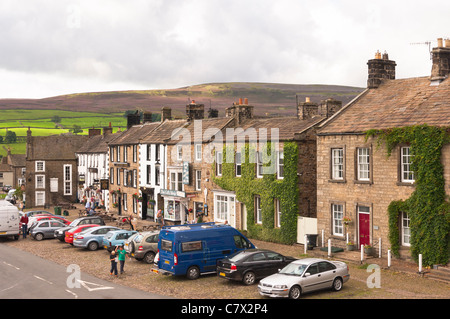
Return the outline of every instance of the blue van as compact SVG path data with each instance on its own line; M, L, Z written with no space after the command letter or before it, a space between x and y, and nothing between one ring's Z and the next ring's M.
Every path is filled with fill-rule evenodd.
M157 262L158 270L154 271L164 274L181 275L185 275L190 279L196 279L202 274L211 273L215 273L217 260L224 258L233 253L238 251L255 247L248 239L237 230L229 225L211 223L189 224L163 227L160 232L158 245L159 253L159 257Z

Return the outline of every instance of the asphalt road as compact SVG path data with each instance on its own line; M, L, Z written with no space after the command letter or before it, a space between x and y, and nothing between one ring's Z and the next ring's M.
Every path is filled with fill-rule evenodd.
M147 292L120 285L107 281L103 280L79 271L79 268L75 265L63 266L21 250L6 245L0 244L0 299L117 299L164 299L168 297Z

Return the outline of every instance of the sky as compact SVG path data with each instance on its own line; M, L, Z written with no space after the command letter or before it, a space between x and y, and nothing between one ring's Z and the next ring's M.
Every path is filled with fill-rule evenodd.
M124 90L170 89L199 84L222 82L259 82L301 84L326 84L365 87L367 78L367 61L375 56L375 51L386 52L397 63L396 78L428 76L432 68L427 42L436 47L437 38L450 38L450 1L354 0L135 0L1 0L0 8L0 98L41 98L75 93Z

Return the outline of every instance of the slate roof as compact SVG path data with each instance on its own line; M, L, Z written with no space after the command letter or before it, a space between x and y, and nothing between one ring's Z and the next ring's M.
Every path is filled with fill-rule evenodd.
M53 135L51 136L32 136L29 145L27 145L27 160L76 160L75 153L81 146L87 142L89 136L83 135Z
M323 135L330 134L363 133L370 129L383 129L424 124L432 126L450 126L450 78L446 79L436 86L431 85L429 77L414 78L391 80L384 80L378 88L372 89L367 89L328 120L321 124L318 134Z
M158 122L159 125L153 130L144 135L141 136L140 143L147 144L161 144L165 143L170 140L172 134L187 125L187 120L166 120L163 122Z
M120 133L115 133L118 135L108 143L110 145L126 145L139 144L141 138L147 135L159 126L162 122L146 122L146 123L135 125Z
M108 151L108 142L116 138L120 133L115 133L113 134L107 134L105 137L103 134L90 137L85 144L84 144L78 149L76 153L107 153Z

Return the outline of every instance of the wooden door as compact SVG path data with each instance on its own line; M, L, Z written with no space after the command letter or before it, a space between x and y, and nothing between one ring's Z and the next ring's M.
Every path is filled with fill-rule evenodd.
M359 216L359 245L369 245L370 243L370 214L368 213L361 213L360 211Z

